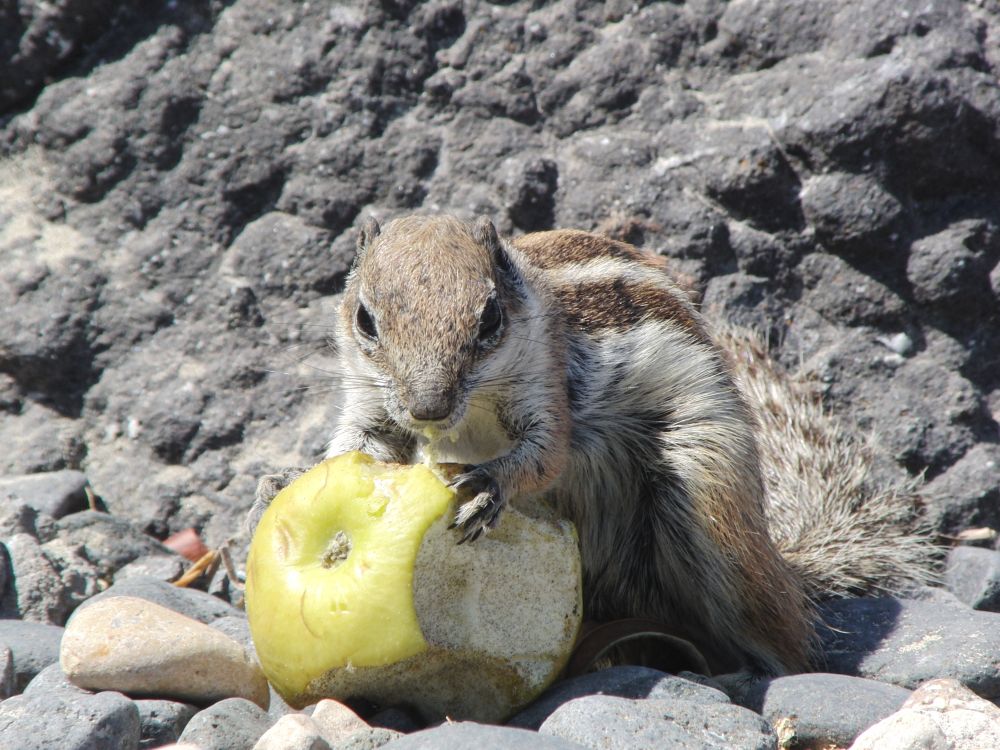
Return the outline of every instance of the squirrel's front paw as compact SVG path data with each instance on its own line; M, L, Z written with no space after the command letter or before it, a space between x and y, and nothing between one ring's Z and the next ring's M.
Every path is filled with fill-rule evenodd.
M465 496L472 495L472 498L460 506L455 519L450 528L459 528L463 534L458 544L474 541L484 532L496 526L506 501L498 483L487 470L477 467L471 467L451 481L450 486Z
M256 490L254 503L247 515L245 522L246 531L252 535L263 514L274 498L282 489L304 473L306 469L298 468L286 468L277 473L265 475L259 479Z

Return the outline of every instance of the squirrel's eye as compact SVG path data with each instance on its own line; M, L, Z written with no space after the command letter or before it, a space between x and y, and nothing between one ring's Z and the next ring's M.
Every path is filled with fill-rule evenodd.
M368 310L364 304L359 304L356 315L356 325L361 334L370 339L377 339L378 333L375 322Z
M482 313L479 325L478 337L481 342L490 338L498 332L502 322L502 312L497 298L494 296L487 301Z

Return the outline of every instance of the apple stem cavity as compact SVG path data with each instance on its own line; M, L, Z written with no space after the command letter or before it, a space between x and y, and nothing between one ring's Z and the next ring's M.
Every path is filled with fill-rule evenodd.
M329 569L335 568L346 560L352 549L352 542L348 535L342 530L336 533L328 546L324 552L321 559L321 563L324 568Z

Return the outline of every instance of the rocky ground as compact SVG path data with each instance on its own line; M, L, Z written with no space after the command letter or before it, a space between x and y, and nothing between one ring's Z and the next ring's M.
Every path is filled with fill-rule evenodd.
M1000 13L996 0L917 0L619 2L301 2L270 0L135 2L28 0L0 5L0 440L0 538L6 563L0 570L0 694L25 693L0 704L0 747L17 724L19 747L32 747L26 716L66 716L67 726L99 726L72 747L103 747L96 734L121 723L125 747L172 741L206 698L153 708L125 698L46 689L60 629L77 606L114 582L174 579L184 561L161 541L192 526L212 548L237 535L259 474L317 459L340 403L326 337L360 222L422 209L489 215L508 234L555 226L602 230L666 255L698 285L708 316L752 326L767 335L776 358L819 391L834 414L878 441L884 475L925 474L930 524L941 535L1000 525ZM931 677L953 677L991 701L1000 697L996 611L1000 610L1000 552L985 534L980 542L953 551L945 579L957 598L849 602L829 614L868 635L827 641L830 670L865 680L863 690L912 689ZM635 737L665 722L662 695L648 683L578 711ZM840 682L814 688L785 683L746 703L775 723L808 694L831 695L849 688ZM725 746L768 746L773 730L750 715ZM906 696L882 691L874 713L836 736L839 744L897 708ZM588 741L556 714L544 720L553 747ZM440 729L439 746L461 745L464 732L502 731L461 725ZM236 596L222 576L206 585L221 607ZM195 618L207 623L240 615L221 611ZM737 707L725 704L718 722L732 721ZM934 652L916 659L914 642Z

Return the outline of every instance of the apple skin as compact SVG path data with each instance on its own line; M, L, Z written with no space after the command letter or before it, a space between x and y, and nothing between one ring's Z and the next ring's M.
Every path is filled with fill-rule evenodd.
M383 704L407 704L419 710L428 721L452 718L499 722L530 701L552 682L568 660L581 620L581 567L575 532L569 522L556 520L542 504L530 506L530 516L509 508L498 527L472 544L458 545L456 532L447 528L454 514L455 494L429 467L382 464L360 453L349 453L319 464L280 492L261 519L252 541L247 562L246 608L261 667L276 690L291 706L300 708L327 697L342 699L361 697Z
M413 605L412 588L413 568L423 535L433 521L443 516L453 503L453 493L424 466L385 470L364 454L352 453L319 464L280 492L261 519L249 550L246 592L247 611L258 655L271 683L283 695L301 695L314 675L338 668L376 667L397 662L427 649ZM350 551L344 560L327 559L339 531L350 539Z

